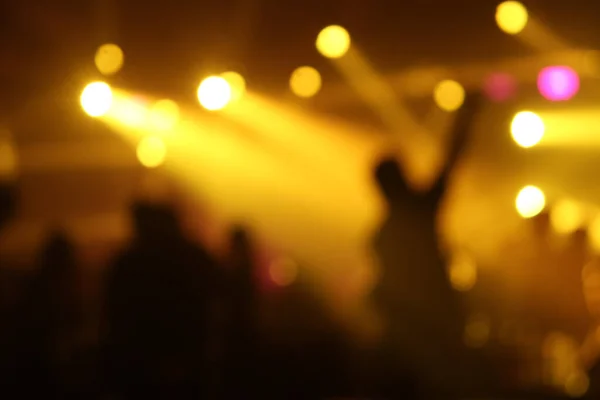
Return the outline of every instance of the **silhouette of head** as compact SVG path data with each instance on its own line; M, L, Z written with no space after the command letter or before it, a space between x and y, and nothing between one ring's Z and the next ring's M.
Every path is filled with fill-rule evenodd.
M40 254L40 276L47 279L55 280L64 278L71 275L74 271L75 267L75 258L74 249L72 244L66 233L60 230L55 230L50 235Z
M9 185L0 183L0 228L2 228L10 219L14 211L15 202L13 188Z
M239 225L233 227L230 233L230 253L232 257L234 262L242 262L247 260L251 257L252 247L249 233L244 227Z
M392 201L410 190L399 165L395 158L389 157L382 160L377 166L375 170L375 178L382 193L384 195L388 202Z
M177 216L173 209L167 206L148 203L146 202L134 202L132 209L133 219L135 232L138 239L144 242L149 241L156 241L175 238L180 236L180 229Z

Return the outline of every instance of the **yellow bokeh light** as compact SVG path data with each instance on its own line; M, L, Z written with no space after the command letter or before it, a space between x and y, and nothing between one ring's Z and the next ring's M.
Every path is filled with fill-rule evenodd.
M488 341L490 336L491 330L491 326L489 318L487 316L479 314L471 316L465 328L464 337L465 344L470 347L477 348L484 346Z
M174 101L167 99L162 99L154 103L150 111L150 122L153 128L160 130L172 130L178 121L180 114L178 105Z
M527 148L533 147L541 141L545 132L545 126L542 118L533 112L527 111L523 111L516 114L513 119L511 125L511 134L513 139L520 147Z
M513 35L520 33L526 27L528 20L528 12L525 6L521 3L517 1L506 1L497 6L495 18L498 26L505 33Z
M231 90L231 101L237 101L244 95L246 88L246 84L245 80L242 75L236 72L230 71L219 75L223 78L229 83Z
M122 49L118 46L114 44L104 44L98 48L95 57L95 64L100 73L107 76L112 75L116 73L122 68L124 61L124 55Z
M455 111L461 107L464 102L465 96L465 90L458 82L450 80L444 80L437 85L434 90L434 99L437 105L443 110L450 112Z
M564 387L566 394L573 398L577 398L581 397L586 394L589 388L590 383L587 374L582 371L577 371L570 373L565 382L565 387Z
M515 204L517 212L524 218L531 218L542 212L545 206L545 195L539 188L529 185L520 190L516 198Z
M140 163L147 168L154 168L163 164L165 160L167 151L165 143L160 138L153 136L143 138L137 147L137 156Z
M347 30L341 26L335 25L324 28L318 35L316 42L316 47L320 54L328 58L335 59L340 58L348 52L351 44L351 39Z
M118 107L115 107L115 114L120 122L129 127L136 128L140 128L146 123L148 115L148 111L146 107L137 100L132 98L127 100L120 103Z
M296 279L298 274L298 267L296 263L292 260L288 258L285 257L274 260L270 265L269 268L269 274L273 282L280 286L288 286L292 284Z
M465 253L456 253L452 258L449 269L449 276L452 286L459 291L467 291L473 288L477 280L477 266L474 259Z
M317 94L321 88L322 84L321 76L315 68L307 66L296 68L292 74L290 80L290 88L293 93L300 97L307 98L311 97Z
M574 201L569 199L564 199L557 202L552 208L550 214L551 224L556 232L562 234L569 234L575 231L584 225L586 214L584 209L581 205Z
M80 102L83 109L87 114L93 117L100 117L106 114L110 110L113 99L112 91L109 85L104 82L94 82L87 85L82 92L80 98Z
M0 136L0 180L7 178L11 178L15 175L18 168L18 158L16 150L13 144L9 139L5 139Z
M198 88L197 95L200 104L206 109L210 111L214 111L222 109L232 100L232 90L230 85L226 79L216 76L210 76L202 81Z

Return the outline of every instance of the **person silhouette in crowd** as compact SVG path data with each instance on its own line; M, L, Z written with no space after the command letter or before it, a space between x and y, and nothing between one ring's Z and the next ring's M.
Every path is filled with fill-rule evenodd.
M132 209L135 237L131 246L118 257L110 269L107 280L105 307L106 328L104 343L106 375L111 392L129 398L198 398L206 388L202 380L206 372L206 345L208 334L210 310L217 285L216 263L205 250L184 237L174 210L166 205L137 202Z
M450 364L461 351L464 322L459 303L448 282L444 258L441 252L436 225L438 210L447 188L450 174L464 150L473 119L482 101L480 95L469 95L456 117L447 160L438 178L429 190L423 192L412 189L395 158L383 159L376 168L375 177L389 208L389 216L375 238L374 248L380 259L382 274L373 294L375 302L382 312L387 326L382 345L391 365L383 367L389 371L398 371L406 377L424 379L427 386L436 385L439 390L446 385L455 385L457 378L452 372L456 368Z
M256 271L255 256L252 241L247 230L240 226L235 226L229 234L229 256L227 262L229 307L228 308L228 319L226 327L227 336L225 366L225 390L227 398L237 398L256 395L257 385L256 372L253 367L257 364L258 346L258 289L256 279Z
M57 229L49 237L39 256L38 267L16 310L14 321L15 335L13 339L15 354L15 378L13 382L22 393L42 393L59 398L73 398L81 388L77 384L75 371L78 352L78 339L81 332L82 320L82 306L80 288L80 277L73 246L67 234Z

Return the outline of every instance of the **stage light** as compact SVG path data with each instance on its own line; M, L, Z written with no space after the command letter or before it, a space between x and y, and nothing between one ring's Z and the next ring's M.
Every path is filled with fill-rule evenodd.
M136 153L139 161L142 165L148 168L155 168L163 164L165 160L167 151L165 144L160 138L154 136L150 136L145 138L138 144Z
M531 218L542 212L545 206L545 195L539 188L529 185L520 190L516 198L515 205L517 211L522 218Z
M451 80L444 80L437 85L434 90L434 99L436 103L442 110L450 112L458 110L464 102L465 96L465 90L458 82Z
M89 116L98 117L105 115L111 107L113 98L111 89L109 85L103 82L94 82L87 85L82 92L80 98L80 102L83 109Z
M202 81L198 88L197 95L200 104L206 109L210 111L214 111L222 109L232 100L232 90L230 85L225 78L214 76L210 76Z
M576 71L569 67L565 66L553 66L544 68L539 74L537 82L538 89L544 98L551 101L565 101L570 99L576 95L580 87L580 80Z
M488 98L496 102L503 102L515 96L517 89L517 83L512 75L504 73L494 73L487 78L484 84L484 91Z
M291 76L289 84L293 93L300 97L307 98L311 97L317 94L322 85L322 80L320 74L314 67L304 66L294 70Z
M246 88L246 84L245 80L242 75L236 72L230 71L219 75L223 78L228 82L232 92L231 99L233 101L237 101L242 97L245 92Z
M495 18L498 26L505 33L513 35L521 33L528 23L528 12L524 5L517 1L506 1L497 6Z
M513 119L511 125L511 132L513 140L521 147L526 148L532 147L539 143L543 137L545 130L545 126L543 120L535 113L528 111L524 111L516 114Z
M349 50L351 43L350 35L346 29L337 25L333 25L325 28L318 35L316 42L316 47L320 54L328 58L335 59L343 57Z
M179 119L179 107L174 101L167 99L162 99L154 103L150 111L150 121L153 127L160 130L170 130L176 125Z
M124 60L124 56L123 52L121 48L115 44L104 44L98 48L95 57L95 64L100 73L107 76L112 75L118 72L122 67Z

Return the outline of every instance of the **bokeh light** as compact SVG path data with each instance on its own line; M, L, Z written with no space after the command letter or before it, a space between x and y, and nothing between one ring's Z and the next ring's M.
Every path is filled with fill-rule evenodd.
M223 78L229 83L231 89L232 95L232 101L238 101L244 94L246 90L246 83L244 78L240 73L229 71L219 75Z
M580 89L580 80L576 71L569 67L565 66L551 66L543 69L539 72L537 83L538 89L544 98L551 101L566 101L574 97Z
M571 199L561 199L552 208L550 212L550 219L554 230L560 234L569 234L582 227L585 223L586 213L584 207Z
M273 260L269 267L269 275L272 281L279 286L288 286L295 282L298 274L298 267L296 263L291 259L287 257L283 257Z
M517 1L506 1L497 6L495 18L498 26L505 33L513 35L520 33L526 26L529 18L527 9L523 4Z
M113 97L111 88L106 82L94 82L87 85L82 92L80 98L80 102L83 109L89 116L98 117L105 115L111 108Z
M465 90L458 82L451 80L445 80L436 85L434 92L434 99L437 105L443 110L450 112L458 110L464 102L465 96Z
M180 113L178 105L174 101L167 99L163 99L155 102L151 108L150 113L150 121L153 128L160 130L172 130L178 122Z
M590 224L588 228L588 235L589 243L591 247L596 253L600 253L600 214L594 217Z
M477 266L475 260L466 253L464 252L458 252L452 257L449 269L449 276L451 284L456 290L465 292L473 288L477 280Z
M133 128L141 128L148 121L149 111L142 100L133 97L119 103L118 107L115 107L114 113L112 113L123 125Z
M328 58L335 59L343 57L348 51L351 45L351 39L347 30L341 26L335 25L324 28L318 35L316 42L316 47L320 54Z
M155 168L163 164L165 160L167 151L165 143L159 138L154 136L150 136L143 139L137 146L137 156L140 163L147 168Z
M501 102L506 101L514 97L517 91L517 82L512 75L505 73L494 73L487 77L484 83L484 92L489 99L496 102Z
M115 44L104 44L98 48L95 57L95 64L99 72L108 76L115 74L122 68L124 61L124 54L121 48Z
M214 111L222 109L232 100L232 90L227 80L221 77L215 76L210 76L202 81L198 88L197 95L200 104L206 109L210 111Z
M0 133L0 181L8 179L8 180L12 180L17 173L18 165L18 157L16 149L12 141L8 138L3 137L2 133Z
M526 148L532 147L539 143L543 137L545 132L545 126L542 118L533 112L527 111L523 111L516 114L513 119L511 125L511 132L513 140L521 147Z
M321 76L315 68L307 66L302 66L293 71L290 80L290 88L294 94L300 97L307 98L311 97L317 94L321 88L322 84Z
M488 342L491 331L491 324L488 316L481 314L475 314L470 317L465 329L464 340L466 345L473 348L479 348L484 346Z
M537 187L529 185L521 189L517 195L515 203L516 209L520 216L524 218L531 218L539 214L543 211L546 202L544 193Z
M566 394L573 398L579 398L585 395L589 388L589 379L586 373L582 371L577 371L570 373L566 380L564 389Z

